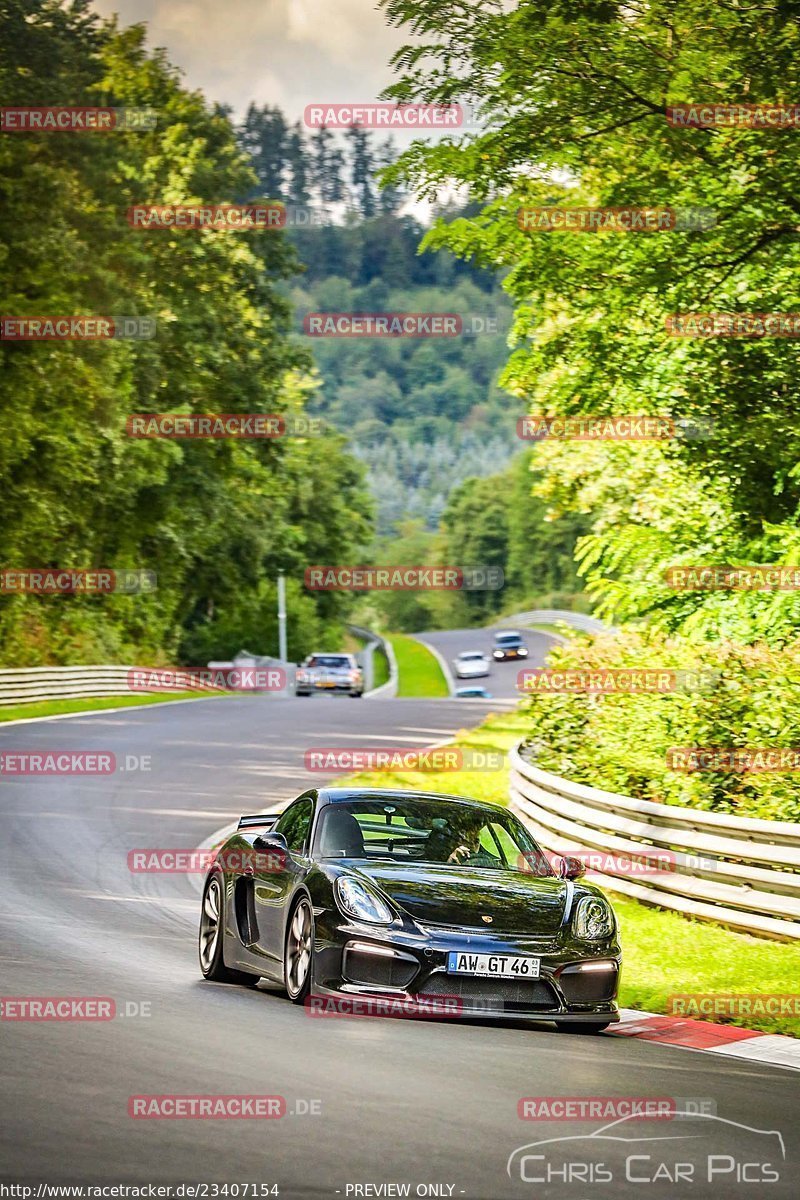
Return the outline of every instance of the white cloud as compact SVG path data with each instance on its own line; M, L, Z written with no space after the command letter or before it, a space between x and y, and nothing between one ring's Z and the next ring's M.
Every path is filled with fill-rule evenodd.
M387 27L383 14L373 0L146 0L95 0L94 8L105 17L117 12L123 25L146 21L150 48L164 46L171 61L183 71L188 87L201 89L212 100L231 104L240 115L249 102L280 104L292 119L300 119L306 104L329 100L334 102L374 100L392 78L388 59L405 38L403 33Z

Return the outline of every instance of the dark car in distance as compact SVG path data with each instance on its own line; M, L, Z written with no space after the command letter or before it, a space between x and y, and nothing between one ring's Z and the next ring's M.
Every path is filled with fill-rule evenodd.
M555 1021L559 1028L596 1033L619 1019L616 1001L621 954L614 911L597 887L581 879L583 863L563 857L558 873L519 820L503 808L455 796L419 792L328 787L304 792L279 816L243 816L235 833L221 846L205 881L201 908L200 965L206 979L254 985L260 977L283 985L290 999L300 1004L310 997L399 997L409 1001L457 998L460 1016Z
M492 655L495 662L524 658L528 657L528 650L520 633L516 631L503 631L495 634Z

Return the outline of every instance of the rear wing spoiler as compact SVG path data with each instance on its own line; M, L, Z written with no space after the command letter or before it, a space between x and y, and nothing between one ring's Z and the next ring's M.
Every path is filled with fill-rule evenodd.
M277 821L280 814L244 815L239 819L237 829L242 830L257 827L264 829L271 829Z

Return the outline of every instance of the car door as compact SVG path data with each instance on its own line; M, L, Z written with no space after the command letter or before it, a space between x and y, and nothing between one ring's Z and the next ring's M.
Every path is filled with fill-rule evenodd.
M254 898L258 935L258 951L268 958L282 960L287 907L298 885L305 877L310 867L309 848L315 807L314 798L308 794L297 799L281 816L271 832L283 834L286 839L289 853L266 855L266 865L255 870Z

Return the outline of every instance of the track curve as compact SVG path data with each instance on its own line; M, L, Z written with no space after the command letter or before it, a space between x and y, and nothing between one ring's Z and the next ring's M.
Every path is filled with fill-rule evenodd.
M5 1112L0 1131L3 1181L76 1183L262 1182L278 1184L284 1198L381 1195L351 1188L368 1184L443 1185L442 1195L481 1197L642 1195L622 1174L613 1188L539 1187L506 1174L508 1155L527 1142L576 1132L574 1126L529 1124L516 1115L519 1098L539 1094L711 1097L725 1119L784 1132L789 1157L797 1156L797 1077L789 1072L608 1036L585 1038L559 1034L549 1028L372 1019L313 1020L276 992L205 984L196 960L197 892L188 875L131 875L127 852L142 847L192 847L237 815L287 800L309 785L302 752L313 745L422 745L437 742L491 710L491 702L401 700L353 701L329 697L307 700L246 698L139 709L0 729L0 749L112 750L125 764L149 754L151 770L126 769L106 778L2 778L0 904L2 995L110 996L120 1010L149 1003L150 1016L127 1014L104 1023L2 1022ZM286 1096L288 1115L280 1120L132 1120L126 1113L131 1094L276 1094ZM759 1195L758 1190L700 1186L686 1196ZM770 1185L769 1196L790 1196L789 1183ZM621 1167L624 1151L616 1146L605 1154Z

